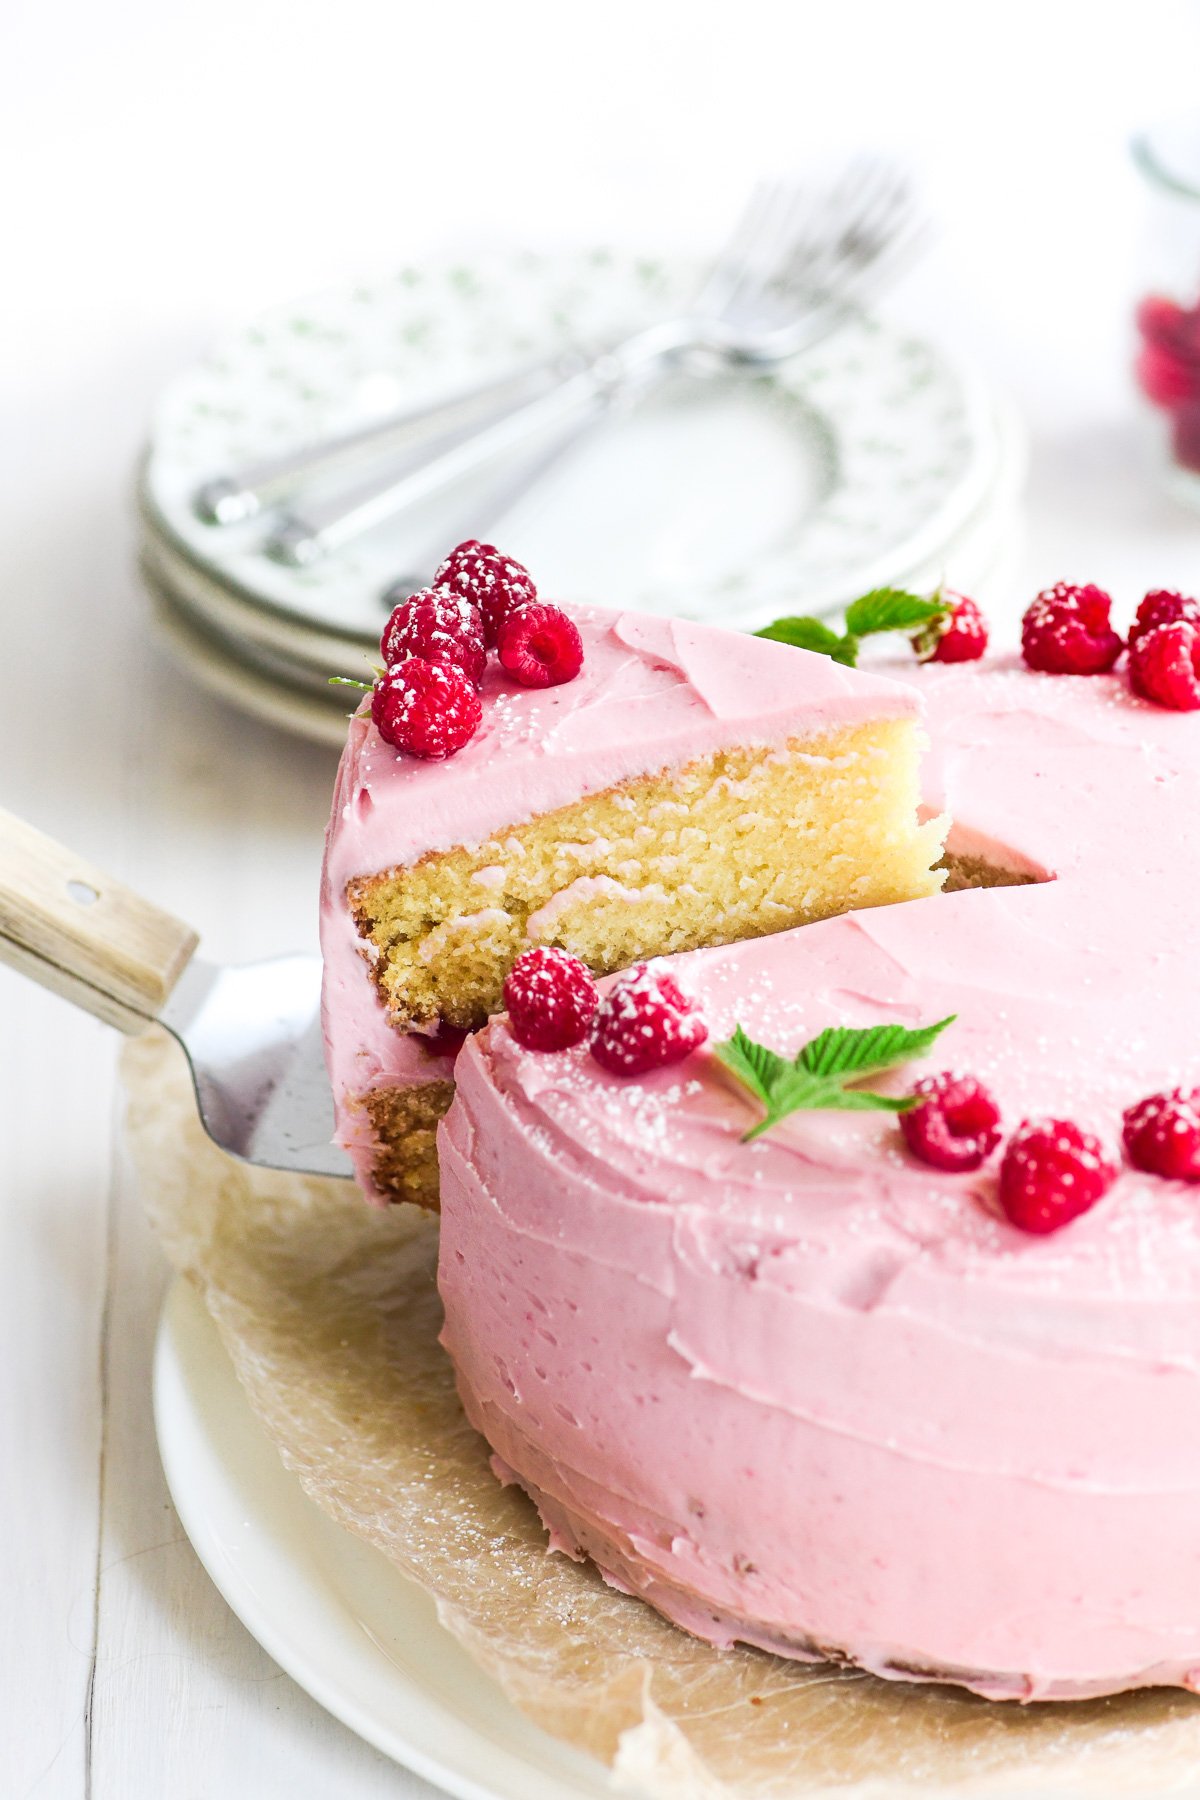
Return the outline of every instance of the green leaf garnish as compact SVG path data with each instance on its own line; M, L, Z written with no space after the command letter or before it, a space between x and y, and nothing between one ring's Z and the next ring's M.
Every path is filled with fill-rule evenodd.
M739 1024L732 1038L714 1046L714 1054L766 1107L770 1107L772 1093L794 1066L776 1053L752 1040Z
M352 678L337 676L332 676L327 679L331 685L346 685L365 692L372 692L375 684Z
M923 627L927 629L950 611L937 592L932 598L925 598L902 589L880 588L860 597L845 610L845 634L839 634L820 619L806 614L779 618L753 635L825 655L846 666L856 667L861 640L866 637L892 631L913 631Z
M830 1027L806 1044L797 1055L796 1064L823 1078L867 1072L876 1073L926 1054L942 1031L953 1021L956 1015L950 1015L931 1025L910 1029L896 1023L888 1023L866 1028Z
M926 598L904 590L881 587L854 601L845 611L846 632L859 638L895 630L913 630L944 614L948 609L939 600Z
M752 1040L739 1025L732 1038L713 1047L716 1058L765 1108L765 1117L743 1135L743 1142L754 1139L797 1110L909 1111L915 1103L915 1097L883 1095L849 1085L924 1055L957 1015L950 1015L936 1023L911 1030L893 1022L863 1028L829 1027L802 1047L792 1062Z
M830 656L834 660L853 667L858 645L841 636L815 617L805 616L782 617L754 635L788 644L795 647Z

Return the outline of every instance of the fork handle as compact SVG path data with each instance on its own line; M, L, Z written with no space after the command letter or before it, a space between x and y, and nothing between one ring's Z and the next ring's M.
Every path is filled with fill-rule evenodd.
M198 945L192 929L15 816L0 810L0 960L122 1031L135 1035L156 1018Z
M496 463L551 432L604 413L619 396L649 384L684 353L702 342L705 334L697 321L681 317L650 327L605 352L537 397L499 406L486 420L447 433L414 453L402 465L332 498L310 500L285 513L263 548L273 559L292 566L306 567L384 521L411 508L489 464Z
M382 457L423 434L432 438L466 424L504 400L511 406L567 378L590 359L583 350L565 350L494 379L459 389L422 405L406 408L358 427L251 462L205 480L192 496L193 508L204 523L219 526L238 524L255 516L305 479L342 463Z

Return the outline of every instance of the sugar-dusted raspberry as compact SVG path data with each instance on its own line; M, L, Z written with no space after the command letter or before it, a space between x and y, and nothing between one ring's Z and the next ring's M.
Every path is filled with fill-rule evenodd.
M496 644L500 664L522 685L533 687L556 686L574 679L583 665L583 644L578 628L564 611L545 603L537 602L515 608L506 615L499 628Z
M1200 1089L1176 1089L1149 1096L1125 1111L1123 1118L1123 1140L1128 1157L1135 1167L1164 1177L1192 1182L1200 1181Z
M490 647L496 643L499 627L506 614L515 607L535 602L537 595L535 585L525 567L492 545L476 540L466 540L451 551L434 574L434 586L447 588L478 607L482 613L486 643Z
M636 1075L667 1065L684 1058L704 1042L708 1034L706 1024L671 976L642 963L614 983L599 1004L591 1046L592 1056L609 1072L620 1075Z
M452 663L436 663L413 656L387 670L374 685L370 714L381 736L396 748L423 759L444 759L461 750L478 729L482 710L478 692L466 674Z
M1022 652L1028 667L1046 673L1088 675L1106 671L1114 665L1125 645L1110 625L1111 596L1094 585L1074 586L1061 582L1037 595L1024 615L1022 627Z
M947 1071L920 1079L912 1090L919 1100L915 1107L899 1116L901 1129L909 1150L921 1160L943 1171L964 1171L976 1168L993 1152L1000 1138L1000 1113L989 1091L975 1077Z
M999 1172L999 1199L1009 1221L1028 1233L1049 1234L1092 1207L1115 1180L1117 1169L1098 1138L1069 1120L1047 1118L1022 1121L1006 1145Z
M1131 687L1141 696L1165 708L1186 711L1200 709L1200 629L1181 620L1177 623L1155 626L1131 644L1129 669Z
M971 598L948 589L942 589L937 597L950 610L939 619L922 628L910 641L920 661L955 663L976 660L984 655L988 643L988 630L986 622L976 602Z
M381 653L388 668L414 655L431 662L450 662L460 668L477 687L482 682L487 659L482 622L478 609L462 596L426 588L401 601L392 612L381 638Z
M1200 629L1200 602L1173 590L1150 590L1139 605L1135 621L1129 633L1130 646L1151 630L1161 625L1184 622Z
M519 955L505 980L503 994L512 1036L525 1048L546 1052L562 1050L581 1042L590 1031L598 1006L598 993L590 972L580 960L561 948L537 946Z

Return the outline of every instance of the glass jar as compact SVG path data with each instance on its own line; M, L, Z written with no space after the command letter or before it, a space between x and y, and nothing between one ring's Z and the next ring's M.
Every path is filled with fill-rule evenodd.
M1140 297L1135 313L1138 341L1135 371L1138 387L1155 412L1165 445L1169 486L1177 497L1200 510L1200 119L1199 115L1154 126L1134 139L1132 156L1148 190Z

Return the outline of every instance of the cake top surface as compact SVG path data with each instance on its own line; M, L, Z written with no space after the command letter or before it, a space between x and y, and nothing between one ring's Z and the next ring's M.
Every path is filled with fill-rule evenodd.
M1200 722L1137 700L1120 677L1044 678L998 659L982 671L931 667L909 676L925 698L933 743L926 799L953 817L950 848L1034 877L1030 885L969 890L824 921L777 936L673 959L672 972L702 1007L710 1044L680 1064L632 1080L607 1074L582 1047L545 1056L520 1049L500 1020L467 1047L455 1072L471 1109L490 1124L486 1159L522 1158L522 1183L503 1183L504 1202L534 1236L563 1228L602 1258L641 1267L661 1229L696 1270L752 1266L765 1292L814 1285L852 1307L942 1314L948 1330L991 1336L1001 1323L1011 1354L1050 1338L1092 1347L1116 1362L1145 1350L1200 1366L1200 1207L1189 1187L1125 1167L1101 1204L1051 1238L1028 1237L1006 1222L995 1205L995 1162L972 1174L944 1174L908 1156L894 1118L880 1113L800 1112L750 1145L740 1139L760 1113L710 1053L739 1023L756 1039L787 1055L827 1026L900 1022L910 1027L957 1014L929 1059L879 1079L884 1091L905 1092L919 1073L950 1066L977 1075L997 1097L1007 1129L1029 1115L1071 1117L1116 1145L1123 1110L1148 1094L1200 1076L1194 1023L1200 1004L1193 898L1200 869ZM1047 1302L1026 1318L1020 1300L1035 1293Z
M327 848L333 884L460 845L477 846L507 825L519 823L630 778L678 766L734 742L776 744L795 736L812 738L877 717L917 713L920 704L912 689L878 675L841 667L827 658L733 631L638 613L572 609L585 648L582 672L566 685L542 689L518 686L492 661L483 680L483 723L466 747L446 762L424 762L399 752L381 738L365 710L354 716L339 778Z

